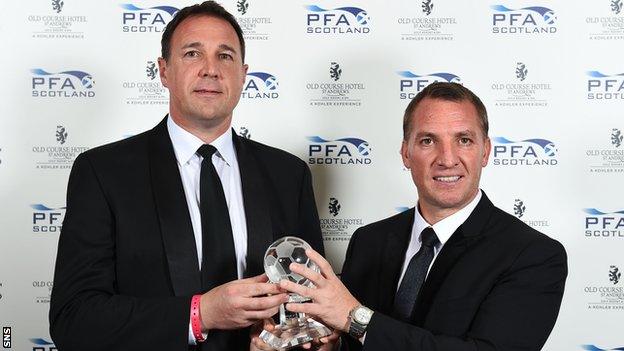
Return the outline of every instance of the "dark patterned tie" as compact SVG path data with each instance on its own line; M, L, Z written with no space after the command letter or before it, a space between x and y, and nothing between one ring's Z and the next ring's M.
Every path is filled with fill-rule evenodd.
M201 272L202 290L206 291L224 283L237 279L237 264L232 231L228 209L221 181L212 162L212 156L216 151L215 147L205 143L196 152L203 157L200 178L200 207L202 230L202 259Z
M426 227L421 234L422 245L418 252L411 258L395 297L393 309L393 315L398 318L407 322L410 318L421 287L426 277L429 266L431 264L434 254L434 248L438 240L434 230L430 227Z

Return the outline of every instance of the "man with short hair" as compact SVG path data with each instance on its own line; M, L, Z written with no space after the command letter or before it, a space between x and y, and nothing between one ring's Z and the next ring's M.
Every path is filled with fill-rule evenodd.
M562 298L567 271L566 254L562 245L494 206L479 187L482 168L486 166L491 148L486 110L479 98L468 89L456 83L434 83L422 90L407 107L404 117L404 136L401 153L404 164L410 171L418 192L417 207L358 229L350 240L340 282L322 256L310 249L308 256L322 267L320 274L293 263L292 272L301 274L315 283L316 289L305 288L289 282L281 282L281 288L313 298L310 304L287 304L288 310L308 313L334 328L351 335L343 338L343 347L349 350L449 350L540 350L555 324Z
M215 2L209 1L180 10L167 26L162 38L162 56L159 60L161 82L170 92L169 115L154 128L139 135L85 152L76 159L69 179L66 215L59 243L50 311L50 333L59 350L185 350L190 347L205 350L249 350L249 325L274 315L288 296L262 274L264 253L273 241L285 235L298 235L318 250L323 249L319 222L311 184L311 174L306 164L292 154L237 136L231 128L233 110L239 101L247 70L242 31L233 16Z

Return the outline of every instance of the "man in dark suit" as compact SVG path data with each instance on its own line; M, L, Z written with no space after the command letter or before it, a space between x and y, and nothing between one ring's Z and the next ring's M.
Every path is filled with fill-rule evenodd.
M351 350L540 350L555 324L563 294L567 268L565 251L560 243L538 232L514 217L495 207L479 188L481 169L486 166L490 150L486 109L478 97L465 87L454 83L435 83L422 90L407 107L404 117L404 136L401 153L405 166L410 169L419 197L417 207L357 230L351 239L342 272L342 282L334 275L328 263L317 253L310 251L308 255L320 265L322 273L315 273L294 264L292 270L313 280L318 289L303 288L283 281L281 287L313 298L313 303L297 305L289 304L287 308L293 311L310 313L334 328L349 334L342 339L344 348Z
M239 100L247 69L244 63L244 42L241 30L232 15L216 3L210 1L180 10L163 33L162 56L159 60L161 81L170 91L170 114L153 129L125 140L93 149L78 157L71 172L67 196L67 211L59 242L50 313L50 331L58 350L186 350L190 347L205 350L247 350L249 346L249 326L275 314L279 305L287 300L287 295L263 276L263 253L275 239L288 234L300 236L318 250L322 250L322 239L311 183L310 171L304 162L290 154L237 136L231 129L232 112Z

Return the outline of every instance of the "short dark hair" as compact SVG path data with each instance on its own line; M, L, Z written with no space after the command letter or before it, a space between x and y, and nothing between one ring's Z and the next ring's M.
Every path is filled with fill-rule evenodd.
M216 2L211 0L209 1L205 1L201 4L197 4L183 8L176 13L171 21L167 25L162 35L161 44L161 54L165 61L169 60L171 39L175 30L181 22L188 18L198 16L204 16L220 18L226 21L232 26L236 33L240 43L242 62L244 62L245 56L245 44L242 30L235 17L219 4Z
M486 109L480 98L467 88L462 85L457 83L441 82L436 82L427 86L414 97L408 105L405 111L403 121L403 137L406 142L409 138L412 126L412 116L414 111L422 100L426 98L437 99L456 102L468 101L475 107L479 118L481 129L485 137L487 137L489 128L487 113Z

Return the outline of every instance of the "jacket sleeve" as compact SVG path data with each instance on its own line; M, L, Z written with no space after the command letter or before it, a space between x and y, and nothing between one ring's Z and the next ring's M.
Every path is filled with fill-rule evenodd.
M564 289L564 285L567 273L566 253L562 245L554 240L534 240L521 253L512 265L499 279L480 305L469 329L465 335L457 336L446 335L398 321L386 315L375 313L369 325L362 350L379 350L383 349L394 350L448 351L501 350L517 351L524 350L540 350L546 341L556 321Z
M59 241L49 315L50 333L58 349L63 351L82 350L182 350L187 349L190 297L176 297L142 298L118 294L116 286L115 242L116 232L115 216L87 154L82 154L76 159L70 175L67 194L67 209Z

